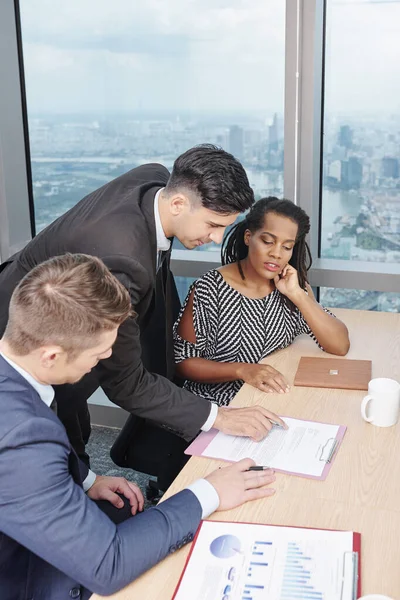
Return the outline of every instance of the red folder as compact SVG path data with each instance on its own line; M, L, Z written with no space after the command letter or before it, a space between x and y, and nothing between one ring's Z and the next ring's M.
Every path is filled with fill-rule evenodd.
M356 559L354 582L354 600L361 597L362 594L361 589L361 534L353 531L353 547L352 552ZM185 564L171 600L175 599L179 590L182 581L193 552L204 522L203 520L199 526L195 536L189 553L185 562ZM345 530L338 530L315 528L299 527L294 525L292 526L288 526L272 525L275 527L305 529L324 531L347 531ZM247 522L241 522L242 524L251 525L269 525L267 524L263 524ZM205 521L212 523L229 523L224 521Z

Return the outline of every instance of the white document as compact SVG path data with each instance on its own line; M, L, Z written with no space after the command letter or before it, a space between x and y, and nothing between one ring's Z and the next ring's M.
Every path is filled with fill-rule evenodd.
M279 470L302 475L320 477L328 460L336 447L336 439L340 426L307 421L284 417L284 421L288 424L288 429L274 427L264 440L260 442L254 442L248 438L229 435L219 432L200 455L234 462L246 458L252 458L257 465L266 466Z
M355 573L353 559L353 532L341 532L237 523L227 523L204 521L174 600L353 600Z

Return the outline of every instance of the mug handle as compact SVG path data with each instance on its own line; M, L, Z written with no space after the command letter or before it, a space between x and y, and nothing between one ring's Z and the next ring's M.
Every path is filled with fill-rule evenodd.
M373 421L373 417L367 417L366 411L368 403L373 399L373 397L369 395L368 395L364 397L361 404L361 414L364 420L368 422L372 422Z

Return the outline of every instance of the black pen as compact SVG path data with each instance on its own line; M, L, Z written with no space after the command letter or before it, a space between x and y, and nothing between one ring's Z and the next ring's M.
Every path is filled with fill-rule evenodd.
M270 419L269 419L272 425L279 428L283 428L283 424L282 426L280 423L273 421Z
M266 466L252 466L246 471L261 471L270 469L270 467Z

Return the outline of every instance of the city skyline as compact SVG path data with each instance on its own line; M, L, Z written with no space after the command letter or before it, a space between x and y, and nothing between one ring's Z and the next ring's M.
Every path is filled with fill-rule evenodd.
M257 198L268 195L283 196L283 117L277 114L268 119L242 114L236 119L214 113L206 117L202 115L173 116L171 121L165 113L161 119L135 115L96 121L89 115L53 116L30 120L33 183L37 231L42 229L90 192L130 169L147 162L160 162L170 169L177 156L191 146L205 141L217 144L232 152L242 161ZM322 256L328 258L398 262L400 258L399 240L400 228L400 129L394 133L386 121L380 125L359 119L355 122L328 121L323 158L322 205ZM323 296L332 307L335 299L345 305L367 309L396 310L400 309L400 295L352 290L322 290ZM178 278L177 284L182 299L185 295L191 278ZM211 244L198 249L203 252L216 249Z

